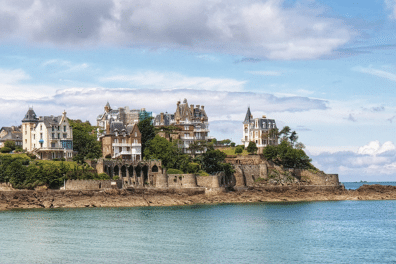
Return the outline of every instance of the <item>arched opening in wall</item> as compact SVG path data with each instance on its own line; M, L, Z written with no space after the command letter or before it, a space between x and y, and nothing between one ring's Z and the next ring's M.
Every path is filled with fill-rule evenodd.
M104 172L109 175L110 175L109 170L109 168L106 164L104 167Z
M139 177L141 176L141 166L139 165L135 168L136 176Z
M119 167L117 164L114 168L114 176L119 176Z
M221 177L221 186L224 186L225 184L225 182L224 177Z
M148 167L146 164L145 167L144 165L142 169L143 175L143 180L144 184L149 184L148 181Z
M152 168L152 172L158 172L158 168L155 164Z
M129 177L133 177L133 166L132 165L128 167Z
M121 175L122 177L126 177L127 176L126 173L127 169L125 165L124 164L121 168Z

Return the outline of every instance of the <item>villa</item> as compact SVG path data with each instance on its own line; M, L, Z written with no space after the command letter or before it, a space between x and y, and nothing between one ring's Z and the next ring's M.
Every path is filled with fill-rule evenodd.
M70 125L66 116L66 112L64 111L61 116L43 116L37 117L33 109L30 107L22 121L22 137L23 149L36 155L38 158L50 160L55 159L64 159L68 160L72 159L75 153L73 150L73 137L72 128Z
M272 129L276 129L276 123L274 119L269 119L264 115L260 118L253 118L253 114L252 116L249 106L243 124L243 135L242 142L246 148L249 144L249 142L255 142L259 152L261 152L266 146L271 145L278 145L278 139L276 133L271 133Z

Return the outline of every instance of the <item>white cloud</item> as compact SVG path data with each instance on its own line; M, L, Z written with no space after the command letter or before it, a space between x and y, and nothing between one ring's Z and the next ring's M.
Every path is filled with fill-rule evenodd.
M202 77L190 77L177 73L167 72L169 73L147 71L129 75L116 75L99 79L104 82L108 82L112 81L126 83L136 87L146 87L152 89L191 89L219 91L242 91L246 81L239 81L234 79Z
M26 80L30 79L30 76L21 69L10 70L8 69L0 69L0 84L10 84L17 83L23 80Z
M385 142L382 146L381 146L379 141L377 139L376 141L372 141L368 144L364 146L360 147L357 153L360 154L376 155L379 154L389 151L395 150L396 148L394 144L390 141Z
M353 70L364 73L387 79L396 82L396 74L382 70L371 68L373 67L359 67L361 66L353 68Z
M287 60L294 59L313 59L328 55L351 39L353 34L344 21L338 18L331 18L324 13L325 8L317 8L312 5L305 6L300 3L285 8L282 0L256 0L250 1L228 0L204 0L188 1L182 0L150 1L135 0L131 1L117 0L110 1L100 0L94 1L86 0L52 1L36 0L20 2L2 0L0 4L1 29L0 34L5 39L24 40L28 42L46 43L67 47L71 46L116 45L132 47L173 48L182 48L202 52L221 52L245 56Z
M313 164L319 168L329 173L339 173L343 181L367 180L374 181L396 180L396 148L393 142L388 141L381 145L378 140L370 142L366 145L359 148L355 151L351 149L346 151L338 150L340 151L330 152L309 152L313 160Z
M396 19L396 0L385 0L385 3L388 9L390 9L392 13L391 14L389 17L392 19Z

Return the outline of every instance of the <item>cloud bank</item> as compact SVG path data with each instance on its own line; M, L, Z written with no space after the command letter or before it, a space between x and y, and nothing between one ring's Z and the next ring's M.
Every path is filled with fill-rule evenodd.
M311 156L314 165L328 173L338 173L341 181L358 181L362 180L379 181L396 181L396 148L393 142L389 141L386 142L381 145L379 141L371 141L366 145L361 147L355 152L353 151L325 152Z
M286 6L283 0L255 0L251 1L229 0L197 0L193 1L175 0L156 1L134 0L130 1L120 0L109 1L105 0L82 0L56 1L34 0L14 1L0 0L0 39L4 41L22 40L26 42L43 43L64 47L76 47L98 45L117 45L126 47L183 48L200 52L220 52L248 57L286 60L301 59L314 59L329 55L349 41L354 36L351 30L342 19L328 17L315 1L308 1L306 5L299 2L291 6Z

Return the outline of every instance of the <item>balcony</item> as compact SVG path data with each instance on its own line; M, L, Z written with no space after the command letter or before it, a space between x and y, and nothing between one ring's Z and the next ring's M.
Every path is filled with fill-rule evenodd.
M181 139L184 140L194 140L197 138L193 137L188 137L182 136Z
M112 143L112 146L115 147L131 147L131 144L129 143Z

